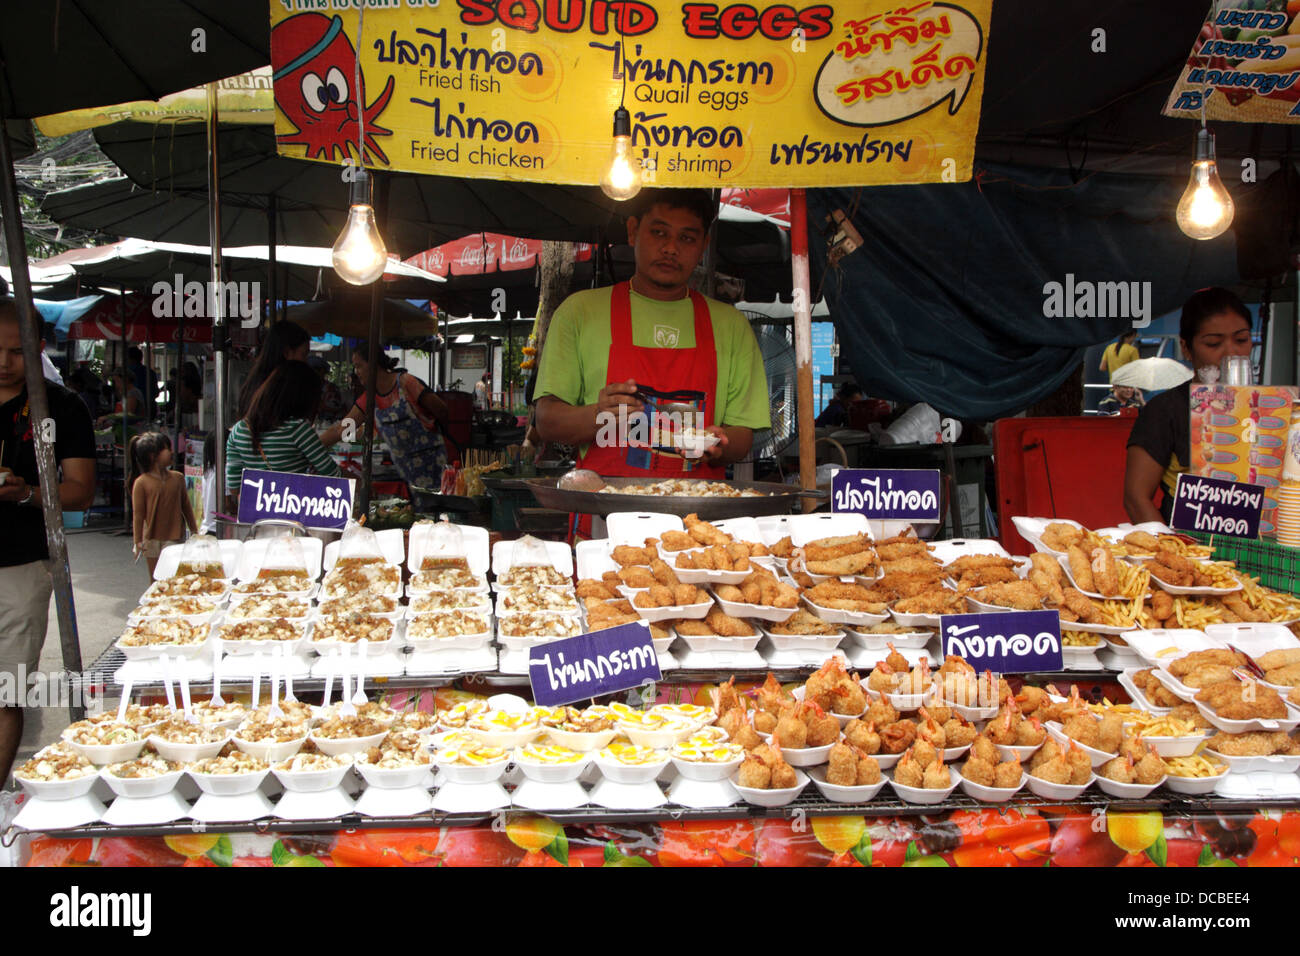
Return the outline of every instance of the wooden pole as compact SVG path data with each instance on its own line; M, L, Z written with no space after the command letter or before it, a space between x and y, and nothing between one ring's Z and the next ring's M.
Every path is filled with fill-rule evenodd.
M225 488L225 452L227 345L228 338L224 312L225 304L221 289L222 261L219 154L219 110L216 83L208 83L207 88L207 119L210 262L209 310L212 323L212 343L214 352L216 456L215 463L216 501L221 504L232 490Z
M4 112L0 108L0 213L9 256L15 302L18 313L26 384L41 493L43 517L53 582L60 641L65 670L74 674L83 670L58 483L58 472L54 457L53 421L50 416L48 397L41 359L41 319L33 300L11 149ZM75 722L85 715L85 707L74 701L69 708L71 719Z
M808 243L806 196L805 189L792 189L790 202L792 214L791 237L794 336L797 372L797 414L800 466L800 484L806 490L814 490L816 486L816 475L811 332L811 288ZM802 502L804 512L812 512L816 503L814 499L804 498Z

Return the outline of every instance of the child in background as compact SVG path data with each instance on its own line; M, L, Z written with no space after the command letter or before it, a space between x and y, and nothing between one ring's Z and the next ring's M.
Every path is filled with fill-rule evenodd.
M200 529L203 534L215 535L218 509L217 504L216 473L216 431L209 431L204 443L203 458L203 502L204 518Z
M151 579L163 546L183 541L182 519L192 534L198 529L182 475L169 469L173 458L170 439L163 433L154 431L138 434L128 443L128 456L131 466L131 476L128 484L133 511L134 554L145 556Z

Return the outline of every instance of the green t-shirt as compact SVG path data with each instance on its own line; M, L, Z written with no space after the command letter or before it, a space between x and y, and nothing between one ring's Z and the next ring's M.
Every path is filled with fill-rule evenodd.
M557 308L548 330L539 367L535 397L551 395L573 406L594 404L600 391L607 383L608 356L611 345L611 288L602 288L574 293ZM715 424L762 429L771 427L767 381L760 349L746 318L735 308L708 298L718 364ZM630 292L633 342L638 347L687 349L695 346L694 310L690 296L666 303ZM699 383L646 381L645 385L662 390L689 388Z

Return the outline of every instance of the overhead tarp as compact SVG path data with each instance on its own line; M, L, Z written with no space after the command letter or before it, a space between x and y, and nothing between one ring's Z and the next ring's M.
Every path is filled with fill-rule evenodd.
M66 334L70 326L93 308L104 297L100 295L89 295L67 300L55 301L36 299L35 304L45 322L52 323L60 334Z
M1176 308L1196 288L1236 282L1235 241L1230 233L1211 241L1193 241L1178 231L1172 216L1183 184L1175 179L1096 174L1076 184L1062 171L990 166L977 181L965 184L905 186L868 190L826 189L808 191L814 298L824 293L840 334L841 354L868 395L903 401L926 401L946 415L982 421L1016 413L1052 393L1079 364L1083 348L1114 337L1133 324ZM816 232L837 208L848 214L863 240L861 248L827 268L827 245Z

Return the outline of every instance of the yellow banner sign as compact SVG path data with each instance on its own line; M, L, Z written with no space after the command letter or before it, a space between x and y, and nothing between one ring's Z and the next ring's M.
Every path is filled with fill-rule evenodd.
M631 115L632 146L646 181L662 186L812 186L963 181L970 178L984 78L992 0L862 2L807 5L724 3L654 4L630 0L368 0L359 41L356 0L271 0L271 43L279 150L284 155L340 164L364 152L366 165L438 175L596 185L609 161L613 115L622 100ZM360 50L361 117L354 86Z
M126 120L161 123L204 121L208 112L206 87L197 87L166 96L157 101L139 101L101 107L88 108L48 115L35 120L36 125L44 135L54 137ZM217 81L218 109L222 122L270 124L273 120L272 78L270 66Z

